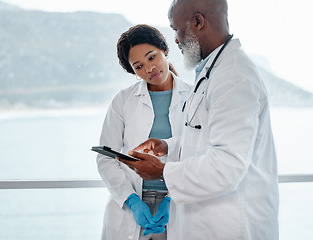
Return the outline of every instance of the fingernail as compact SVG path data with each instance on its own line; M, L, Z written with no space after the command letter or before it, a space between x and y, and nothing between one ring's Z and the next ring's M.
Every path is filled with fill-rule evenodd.
M134 154L133 153L133 151L131 150L127 153L130 155Z

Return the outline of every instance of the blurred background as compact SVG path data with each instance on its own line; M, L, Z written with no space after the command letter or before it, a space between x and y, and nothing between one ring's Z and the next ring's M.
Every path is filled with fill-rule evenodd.
M0 183L13 180L53 181L58 180L100 180L95 161L96 154L90 151L90 147L98 144L103 120L109 103L118 91L129 86L137 81L135 77L123 71L116 56L116 43L121 33L137 23L145 23L155 26L165 35L170 47L169 58L182 78L189 83L194 83L194 72L185 70L181 53L174 42L174 33L169 27L167 16L170 0L105 1L101 0L0 0ZM256 64L268 90L271 107L272 125L276 144L280 175L313 174L313 85L310 59L313 53L311 24L313 20L311 0L300 0L296 2L289 0L238 0L229 2L229 20L231 33L241 41L243 47ZM0 239L32 240L37 239L100 239L104 208L109 195L105 187L87 188L57 188L39 189L32 187L25 189L3 187L0 191ZM313 182L308 182L280 183L280 234L282 240L301 239L313 239Z

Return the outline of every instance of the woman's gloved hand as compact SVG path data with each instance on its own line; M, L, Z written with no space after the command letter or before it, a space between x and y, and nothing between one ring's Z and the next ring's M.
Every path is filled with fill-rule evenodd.
M126 202L125 202L128 207L132 210L134 218L138 225L142 226L144 229L146 224L154 224L153 218L151 214L150 210L146 203L145 203L139 198L137 194L133 193L127 198Z
M157 214L154 216L153 221L156 223L149 223L145 225L145 230L143 236L147 235L151 233L161 233L165 231L165 229L164 227L168 224L169 216L170 202L171 198L167 197L165 197L159 205Z
M149 235L151 233L157 234L162 233L166 230L165 229L164 227L158 227L157 226L153 227L149 228L150 227L145 228L144 233L143 231L143 236Z

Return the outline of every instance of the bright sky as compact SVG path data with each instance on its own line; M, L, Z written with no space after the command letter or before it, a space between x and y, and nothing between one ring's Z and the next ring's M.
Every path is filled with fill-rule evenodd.
M313 17L311 13L313 9L313 0L307 0L263 0L229 0L229 19L231 31L235 36L240 38L243 46L247 52L264 56L269 62L271 68L275 74L309 91L313 92L312 62L313 46L310 41L313 39L313 33L312 29ZM111 13L118 13L124 15L132 24L145 23L160 26L169 26L167 16L167 11L170 4L171 0L92 0L1 0L8 3L15 4L23 8L50 11L59 11L66 12L84 10Z

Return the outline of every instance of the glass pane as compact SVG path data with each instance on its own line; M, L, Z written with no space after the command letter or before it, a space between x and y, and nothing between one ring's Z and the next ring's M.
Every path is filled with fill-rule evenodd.
M280 210L279 214L280 234L280 239L285 240L306 239L304 240L313 239L313 204L313 183L285 183L279 185L280 189Z
M150 6L139 0L134 2L124 1L122 5L118 0L107 4L102 1L90 1L83 6L74 1L62 0L60 5L46 1L40 1L40 5L27 1L7 0L0 4L0 44L0 55L4 57L0 61L0 163L0 179L69 178L99 178L95 161L96 154L90 151L90 146L98 144L102 124L108 103L117 91L136 82L135 78L126 72L119 66L116 54L116 43L121 33L134 24L145 22L158 26L167 39L170 47L170 60L185 81L192 83L194 79L193 71L187 72L183 64L182 56L174 41L174 33L166 22L169 2L165 0L158 6L159 16L163 16L161 21L153 15L138 14L139 11L150 13ZM251 56L258 66L267 86L272 106L273 131L276 143L280 174L301 173L313 173L313 164L310 156L313 156L312 139L312 107L304 108L304 105L313 106L313 88L311 77L310 58L313 54L313 44L294 44L305 40L300 37L311 39L312 31L308 31L312 19L310 0L299 0L297 7L292 0L239 0L228 1L230 32L240 39L244 49ZM127 15L126 19L120 15L84 12L64 13L83 9L110 12ZM6 3L19 4L26 9L21 9ZM65 11L61 13L43 12L39 9L50 11ZM148 8L139 10L138 5ZM133 11L128 10L133 6L137 8ZM40 11L31 11L32 7ZM97 110L93 106L101 106ZM298 6L301 11L295 11ZM295 63L301 59L301 64ZM246 11L242 11L244 5Z
M0 190L0 239L16 240L51 239L51 240L60 239L64 240L69 239L100 239L101 234L103 214L109 195L106 188L99 188L95 189L55 189L33 190ZM280 185L280 211L279 215L280 227L280 239L286 240L303 239L313 239L313 218L312 214L313 210L313 183L285 183Z
M276 147L278 163L279 174L295 174L302 173L313 174L313 127L311 127L313 120L313 108L284 108L272 107L271 112L272 126Z
M61 110L32 112L34 111L19 113L18 117L12 114L2 115L2 120L0 117L0 170L0 179L34 179L39 178L43 179L56 178L99 178L96 165L96 154L90 150L91 146L99 144L99 140L102 124L106 109L80 111L74 110Z
M109 195L106 188L99 188L95 189L67 189L21 190L0 190L0 239L11 240L33 240L37 239L54 240L58 239L67 240L87 240L99 240L101 237L102 225L105 208Z

